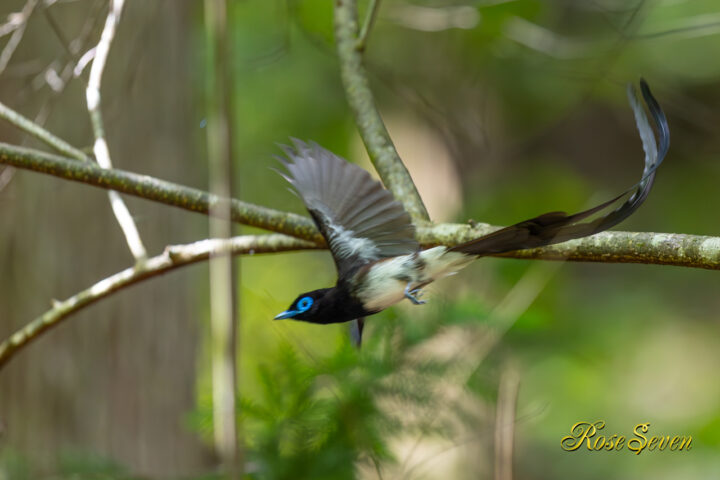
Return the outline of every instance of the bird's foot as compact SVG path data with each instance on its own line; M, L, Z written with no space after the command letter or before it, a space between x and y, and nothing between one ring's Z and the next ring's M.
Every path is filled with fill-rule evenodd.
M425 304L426 301L419 300L419 297L422 296L422 292L420 288L415 288L417 289L410 290L410 284L409 282L405 288L404 293L405 297L409 299L413 304L418 305Z

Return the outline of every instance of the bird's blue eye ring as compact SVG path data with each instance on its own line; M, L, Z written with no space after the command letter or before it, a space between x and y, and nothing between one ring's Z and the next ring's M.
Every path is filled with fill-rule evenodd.
M304 312L308 310L312 305L314 300L310 297L304 297L297 303L297 307L299 311Z

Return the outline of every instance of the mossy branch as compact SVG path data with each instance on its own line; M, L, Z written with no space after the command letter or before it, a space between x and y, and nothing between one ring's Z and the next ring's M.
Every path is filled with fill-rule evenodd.
M670 265L709 269L720 269L720 237L661 233L612 231L541 248L506 253L497 256L512 258L614 263L637 263ZM153 177L115 169L103 169L92 163L82 162L30 149L0 143L0 163L120 192L207 215L211 205L224 200L205 191L161 180ZM232 221L252 226L306 240L321 249L326 244L310 218L231 199ZM501 227L483 223L471 225L445 223L419 226L416 235L422 247L442 245L453 246L485 235Z
M508 258L610 263L635 263L679 266L715 270L720 270L720 237L669 233L606 231L591 236L539 248L509 252L492 256ZM473 226L461 224L439 224L420 228L417 233L417 238L423 247L442 245L452 246L478 238L501 228L493 225L477 223Z

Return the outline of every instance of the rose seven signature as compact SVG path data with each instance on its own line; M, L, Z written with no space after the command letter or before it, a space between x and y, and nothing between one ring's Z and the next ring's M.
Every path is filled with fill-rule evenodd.
M618 451L626 448L637 455L645 451L689 451L692 447L692 436L674 435L657 436L648 434L650 423L637 424L633 430L633 436L629 438L619 434L605 435L599 432L605 428L605 421L598 421L594 422L579 422L573 425L569 434L561 439L561 448L566 451L577 451L584 446L590 451Z

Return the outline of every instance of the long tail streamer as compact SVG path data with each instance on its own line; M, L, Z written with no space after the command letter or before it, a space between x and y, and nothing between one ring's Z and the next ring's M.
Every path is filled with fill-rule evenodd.
M657 141L644 109L638 98L636 90L632 85L628 85L628 96L645 154L645 164L643 174L640 181L619 195L606 202L587 210L571 215L561 212L550 212L501 229L480 238L453 247L449 250L468 254L481 256L544 246L591 235L609 229L629 217L646 199L652 187L657 169L667 154L670 143L670 135L667 120L660 106L653 96L646 82L641 79L640 84L641 94L655 125L659 137ZM582 223L581 222L592 215L607 209L624 197L628 197L621 205L596 219Z

